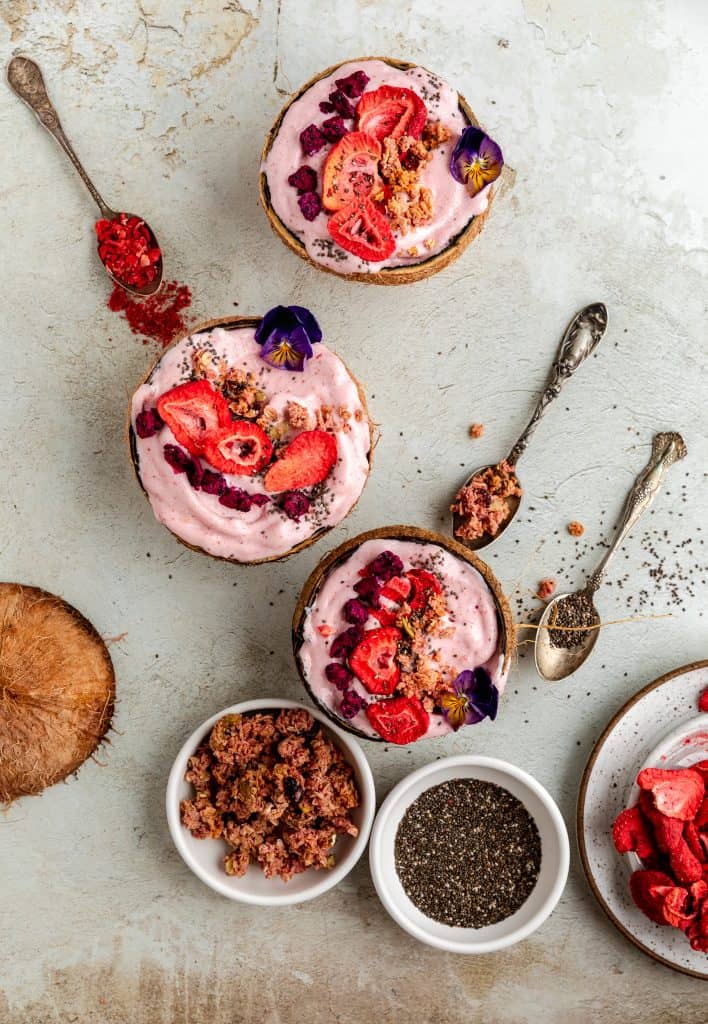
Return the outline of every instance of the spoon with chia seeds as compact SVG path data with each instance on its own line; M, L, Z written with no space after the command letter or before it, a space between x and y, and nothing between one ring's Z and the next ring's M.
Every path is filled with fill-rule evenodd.
M149 278L145 278L143 283L134 283L114 273L99 249L99 257L110 278L126 292L143 297L153 294L162 285L163 269L162 255L154 232L143 218L131 213L120 213L111 209L105 202L89 177L62 128L58 115L49 98L41 69L32 59L22 56L15 56L10 60L7 70L8 83L13 90L32 110L41 124L57 142L69 158L101 212L104 222L118 223L120 219L126 221L131 229L135 225L144 237L142 260L147 260L149 268Z
M505 459L498 463L480 467L470 474L458 491L452 505L454 538L473 551L489 546L498 539L509 526L518 513L523 493L515 471L518 460L523 455L536 428L547 408L559 394L563 385L595 350L605 333L608 320L607 309L603 303L593 303L580 310L567 327L552 365L550 375L529 422Z
M548 681L558 681L572 674L585 662L595 646L601 627L601 620L593 599L604 577L611 560L640 518L653 502L660 489L665 473L670 466L686 456L687 448L680 434L672 431L656 434L652 443L652 453L648 463L636 478L627 497L615 537L596 570L588 579L584 587L576 592L558 595L546 607L540 620L535 639L535 663L540 676Z

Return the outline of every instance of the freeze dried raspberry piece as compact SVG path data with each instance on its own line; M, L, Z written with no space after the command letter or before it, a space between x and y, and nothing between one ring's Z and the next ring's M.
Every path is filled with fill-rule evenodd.
M326 145L327 141L318 127L314 124L310 124L300 133L300 140L303 151L308 156L314 155Z
M679 769L671 770L648 768L641 771L636 780L641 789L651 791L655 808L663 815L682 820L690 820L694 818L705 796L705 786L701 774L691 769Z
M320 127L321 132L328 141L333 143L338 141L346 134L348 130L341 116L335 116L325 120Z
M298 204L302 214L305 219L310 222L316 219L322 209L322 204L319 195L315 192L305 192L298 197Z
M616 850L620 853L635 852L640 859L644 860L655 853L655 846L649 831L646 820L642 814L639 806L636 805L622 811L615 821L612 831L612 837Z
M358 70L345 77L335 80L336 87L350 99L355 99L361 96L369 82L369 78L363 70Z
M288 183L300 192L310 192L315 190L317 186L317 173L313 168L307 165L303 165L295 172L288 177Z

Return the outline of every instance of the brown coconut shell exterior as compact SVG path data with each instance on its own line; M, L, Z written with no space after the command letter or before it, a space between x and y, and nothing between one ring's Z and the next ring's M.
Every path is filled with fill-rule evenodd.
M262 170L259 175L259 195L271 227L288 248L317 269L347 280L382 285L396 285L412 283L425 279L443 269L459 257L475 237L480 234L486 222L494 195L494 189L490 190L487 208L483 213L473 218L467 225L441 252L418 263L408 266L384 268L378 272L342 274L312 259L303 244L281 220L272 205L266 175ZM265 161L285 115L292 104L301 97L318 81L330 75L344 64L373 60L379 60L398 70L407 70L420 66L388 57L374 57L368 56L347 60L331 66L309 80L287 101L266 137L261 156L261 164ZM468 123L479 127L479 122L464 97L458 93L459 108Z
M115 699L115 676L110 656L104 642L90 622L78 611L60 598L41 589L14 583L0 583L0 803L8 804L18 797L35 794L73 774L102 742L111 724Z
M304 672L299 655L304 639L304 624L306 611L312 604L319 590L330 571L367 540L386 539L435 544L466 562L477 570L488 585L496 604L502 648L504 653L503 672L509 669L516 643L516 628L508 601L499 582L489 566L470 550L452 538L427 529L406 525L396 525L366 531L343 543L323 558L311 573L302 590L293 615L292 630L293 650L299 674L307 692L315 705L341 728L361 738L385 743L381 737L370 735L341 719L316 697Z
M233 329L257 327L262 318L245 316L216 318L203 321L184 331L160 353L152 363L148 372L139 382L138 387L147 382L148 378L167 351L187 338L196 334L208 332L215 328ZM331 526L320 528L311 536L280 555L274 555L267 558L245 561L214 555L197 546L189 544L172 531L173 535L184 547L211 558L240 565L251 566L283 560L309 547L339 525L337 522ZM128 405L126 428L126 437L132 464L137 480L145 497L149 502L149 497L140 476L135 433L132 427L132 395ZM362 385L342 360L356 386L361 403L369 423L370 435L370 447L368 455L369 469L370 475L373 459L373 454L377 439L377 432L369 413L365 395ZM360 496L340 523L349 516L358 503Z

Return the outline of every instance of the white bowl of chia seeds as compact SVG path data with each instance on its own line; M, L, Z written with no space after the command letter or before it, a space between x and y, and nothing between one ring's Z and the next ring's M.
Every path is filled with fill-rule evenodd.
M492 953L529 937L553 911L565 887L569 866L569 837L560 811L548 792L531 776L510 763L483 756L463 755L435 761L406 776L390 793L379 810L372 830L369 853L371 872L380 901L398 925L421 942L447 951L468 954Z

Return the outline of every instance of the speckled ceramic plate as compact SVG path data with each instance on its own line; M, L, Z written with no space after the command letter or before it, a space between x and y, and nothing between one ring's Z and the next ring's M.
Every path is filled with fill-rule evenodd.
M627 938L648 955L674 969L708 981L708 955L691 950L686 937L676 929L655 925L633 904L629 889L629 877L633 868L628 858L617 855L612 842L611 829L615 818L626 803L637 773L648 764L664 737L697 715L697 701L700 694L708 685L708 661L702 661L678 669L661 677L637 693L612 719L595 745L582 778L577 811L577 835L583 866L593 892L608 917Z

